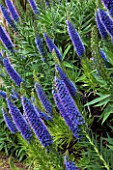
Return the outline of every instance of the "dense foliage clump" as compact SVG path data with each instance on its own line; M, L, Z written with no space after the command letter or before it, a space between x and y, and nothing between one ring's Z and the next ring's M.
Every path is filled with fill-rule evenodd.
M4 151L6 155L16 156L20 161L24 160L29 169L40 170L101 170L105 169L109 170L113 170L113 140L113 87L113 14L113 1L97 0L96 2L93 0L73 0L69 1L63 0L60 1L54 0L43 1L29 0L25 2L8 0L0 0L0 9L5 22L1 23L0 28L0 108L1 112L0 119L0 151ZM10 160L10 166L16 168Z

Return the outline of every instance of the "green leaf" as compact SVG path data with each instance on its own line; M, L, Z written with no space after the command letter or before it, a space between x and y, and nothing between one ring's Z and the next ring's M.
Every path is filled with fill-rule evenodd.
M111 96L109 95L102 95L102 96L95 99L90 102L89 102L86 104L84 105L87 106L92 105L106 99Z
M62 62L65 58L65 57L70 49L72 45L69 45L64 52L64 53L62 57Z

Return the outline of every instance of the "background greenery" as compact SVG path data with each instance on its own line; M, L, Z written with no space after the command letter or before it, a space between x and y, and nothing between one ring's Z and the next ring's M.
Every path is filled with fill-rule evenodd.
M113 169L113 125L113 78L112 74L113 70L113 55L111 39L103 40L101 39L96 26L95 17L95 12L98 6L104 8L100 1L96 2L93 0L72 0L69 2L63 0L59 3L51 0L49 6L45 5L44 1L36 1L41 14L34 15L28 1L15 1L14 3L20 13L21 19L18 25L18 33L13 33L10 27L7 28L11 38L15 46L16 53L13 54L6 50L2 44L0 44L0 49L6 51L13 65L14 64L15 68L21 76L26 81L26 91L29 98L31 97L31 93L34 89L34 77L35 75L35 80L40 82L48 98L53 105L53 109L54 121L52 122L47 121L46 123L53 138L54 142L54 146L49 155L40 144L35 135L30 146L19 134L13 135L7 128L3 119L2 114L0 114L0 127L1 131L0 136L0 150L5 152L6 155L12 155L17 157L20 161L24 160L29 168L33 167L34 170L61 170L65 169L63 162L63 155L68 154L71 160L75 161L79 170L102 170L106 169L108 170ZM62 59L61 66L65 71L69 78L73 81L77 88L76 104L86 120L87 130L86 127L82 127L82 132L83 138L78 143L60 116L53 101L53 98L51 92L55 72L54 67L56 61L51 53L49 53L48 49L43 37L44 31L52 38L62 54ZM78 32L85 46L86 50L85 54L81 61L76 54L68 34L66 26L66 18L71 21ZM0 74L3 82L1 85L1 90L6 90L7 87L11 92L12 86L20 95L22 94L21 89L14 85L10 78L6 73L1 61L0 70ZM35 38L38 33L42 39L46 62L42 62L42 57L38 51L35 42ZM106 67L99 53L99 48L102 48L107 57L107 63L108 67ZM15 102L18 108L22 109L21 102L17 99ZM3 101L5 104L5 99L0 99L0 107L2 107ZM44 110L39 101L37 101L40 108ZM93 58L98 62L95 64L92 58ZM4 3L2 0L0 3Z

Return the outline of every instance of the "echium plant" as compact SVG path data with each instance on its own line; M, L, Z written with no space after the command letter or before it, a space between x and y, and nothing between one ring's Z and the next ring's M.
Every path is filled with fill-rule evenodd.
M6 5L9 10L10 13L12 17L15 21L16 22L18 22L20 18L20 17L14 5L13 6L13 2L10 0L5 0Z
M18 86L20 86L20 83L24 81L23 80L20 76L14 69L11 64L8 58L9 57L7 57L3 59L3 63L5 68L7 72L11 78L17 85Z
M108 34L103 24L102 23L102 22L99 16L99 12L97 10L96 15L96 21L99 32L102 38L106 38L108 35Z
M64 156L64 162L66 169L67 170L78 170L74 162L69 161L67 157L68 156Z
M17 28L15 23L14 22L14 21L10 16L7 10L4 6L0 4L0 8L5 19L10 26L14 31L17 31Z
M42 88L41 89L41 85L39 83L35 83L35 89L39 99L43 105L48 114L50 114L51 116L52 110L52 106L50 102L48 100Z
M67 87L70 93L74 98L76 95L77 90L73 82L69 79L65 73L66 72L63 72L62 68L60 66L56 65L55 64L55 68L58 73L59 74L61 79L63 80Z
M100 19L106 30L109 34L111 37L112 39L113 37L113 27L112 29L113 22L112 18L109 16L107 12L106 12L102 9L98 9L98 12Z
M81 58L85 52L85 49L84 44L83 44L81 39L78 33L75 29L71 22L67 20L67 22L66 20L68 32L72 41L72 42L77 54L80 58L81 60Z
M108 10L111 16L113 17L113 0L102 0L102 2L104 5Z
M13 103L10 99L10 98L7 97L6 99L7 101L7 106L8 104L9 111L14 122L16 126L16 127L23 137L23 138L29 142L30 142L32 135L30 128L27 122L23 117L22 113L20 111Z
M7 95L5 91L0 90L0 96L5 99L6 99ZM13 100L17 99L17 96L15 96L11 94L10 96Z
M48 37L48 36L45 32L44 34L44 38L48 47L50 52L54 51L52 50L54 49L56 53L57 58L58 56L59 61L61 61L62 57L62 56L58 48L54 43L52 39Z
M2 108L2 112L4 119L5 122L10 131L14 134L18 131L13 121L8 115L8 114L5 110L3 106Z
M6 28L3 28L0 24L0 39L5 47L10 51L13 52L14 45L13 44L8 34L5 29Z
M65 84L63 80L61 80L56 77L55 78L55 86L57 95L54 95L54 90L53 92L53 96L58 98L55 98L55 101L60 102L60 104L62 111L61 109L61 114L66 122L68 126L72 132L75 138L76 137L78 139L80 138L79 131L80 133L80 128L79 126L85 123L85 121L83 117L79 111L76 105L75 104L73 99ZM57 105L59 104L57 103L56 103ZM59 106L58 110L60 108Z
M37 35L35 39L35 42L39 52L42 56L45 56L45 53L43 47L42 41L40 37L40 35Z
M52 143L53 145L52 137L49 132L46 126L43 122L39 117L36 111L31 103L29 99L23 96L22 97L22 103L24 111L31 127L38 138L41 144L46 148L50 146Z
M34 14L38 14L39 12L39 10L35 0L28 0L30 5L32 9Z

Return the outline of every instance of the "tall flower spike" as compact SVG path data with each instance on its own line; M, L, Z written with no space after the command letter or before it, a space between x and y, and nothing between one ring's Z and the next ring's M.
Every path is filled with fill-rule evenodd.
M99 32L102 38L106 38L108 35L107 31L106 30L99 17L98 11L97 10L95 17L96 15L96 21Z
M67 156L64 156L64 162L66 169L67 170L78 170L74 162L72 162L68 161Z
M8 34L4 28L0 25L0 39L4 45L9 51L13 52L13 48L14 48L13 44Z
M17 22L18 22L20 17L14 5L13 4L12 0L5 0L6 5L9 10L10 13L13 19Z
M47 113L51 114L52 112L52 106L48 100L43 90L40 85L41 84L35 83L34 87L35 85L35 89L39 99L47 112Z
M35 42L39 52L43 57L45 54L45 53L43 49L43 46L42 41L39 35L37 35L35 39Z
M103 25L104 25L104 26L106 30L110 35L113 39L113 22L112 18L108 15L108 13L101 9L98 9L98 13Z
M9 111L14 122L16 126L16 127L23 137L23 138L29 142L30 142L30 141L32 134L30 128L27 123L23 117L23 116L18 108L13 104L9 98L5 99L7 100L7 104L9 109Z
M44 38L48 47L50 52L52 53L53 49L54 49L59 60L60 62L62 58L62 56L58 48L54 43L52 40L52 38L51 40L45 32L44 34Z
M17 132L17 129L11 118L9 117L7 113L2 106L2 112L4 119L5 122L8 128L13 134Z
M104 5L108 10L111 16L113 17L113 0L102 0L102 2Z
M0 90L0 96L5 99L6 99L7 96L5 91ZM16 96L12 95L9 96L14 100L17 99Z
M39 12L39 10L35 0L28 0L30 5L32 9L34 14L38 14Z
M72 24L72 23L67 20L67 22L66 20L68 32L70 36L72 42L78 56L81 58L82 56L85 52L85 48L79 35Z
M47 121L50 120L48 121L52 121L52 117L47 115L47 114L43 112L36 106L34 101L34 97L31 98L34 109L37 113L37 114L39 117L40 118Z
M49 116L45 113L40 111L38 107L33 104L34 109L37 113L39 117L40 118L46 121L52 121L52 117Z
M23 81L19 74L15 71L10 62L8 58L9 57L7 57L3 59L3 63L6 70L9 75L14 82L19 86L20 86L20 83L23 82Z
M55 89L53 87L52 92L52 94L56 105L61 115L64 119L67 125L70 127L71 122L72 123L71 119L67 116L65 109L63 107L62 103L60 102L60 98L59 98L57 93Z
M74 136L78 139L79 139L79 134L78 132L80 131L79 126L80 125L84 123L85 123L83 116L81 114L77 108L72 97L71 96L63 80L61 80L56 77L55 78L55 84L57 92L58 98L59 98L59 102L61 102L61 104L64 110L65 110L65 114L66 114L64 118L65 119L65 121L68 121L65 118L66 117L67 117L69 121L67 122L66 122L72 132Z
M103 58L104 61L108 61L106 56L104 52L102 52L104 51L100 49L100 54L102 59Z
M38 138L40 142L45 148L49 146L53 143L52 138L46 126L43 122L38 116L37 112L35 111L33 106L29 100L23 96L22 97L22 103L24 111L25 112L30 125L34 132Z
M17 28L14 22L10 16L7 10L4 6L0 4L0 8L4 17L7 22L12 28L14 31L17 31Z
M60 76L60 77L65 83L69 91L74 98L76 95L77 90L74 84L73 83L67 76L63 71L57 64L55 67L55 68L58 72Z

